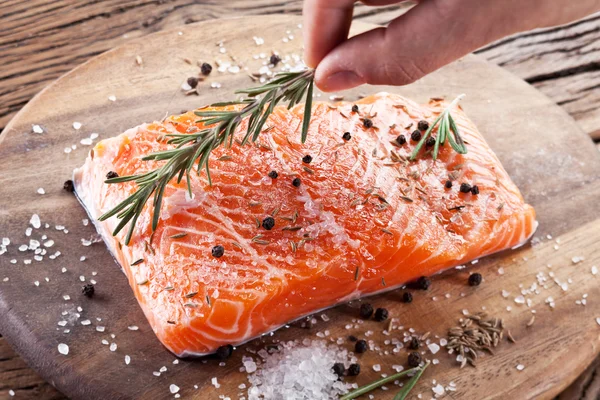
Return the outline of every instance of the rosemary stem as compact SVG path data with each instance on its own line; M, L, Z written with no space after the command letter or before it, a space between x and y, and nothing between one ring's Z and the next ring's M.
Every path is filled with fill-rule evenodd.
M417 367L397 373L370 383L359 388L342 396L339 400L351 400L356 398L362 395L370 392L375 389L404 376L414 373L420 377L423 371L427 366L428 366L429 362L422 367Z
M429 365L429 361L428 361L403 387L396 395L393 400L405 400L405 399L416 384L425 370Z

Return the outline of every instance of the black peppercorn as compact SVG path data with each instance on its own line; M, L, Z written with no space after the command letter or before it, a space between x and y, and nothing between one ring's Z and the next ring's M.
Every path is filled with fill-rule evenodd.
M201 68L201 73L204 75L209 75L212 71L212 66L208 63L204 62L206 63L202 63Z
M295 187L299 187L301 184L301 179L299 178L294 178L292 182L292 185Z
M359 339L357 337L353 335L349 335L348 337L348 341L349 339L351 342L355 342Z
M262 222L262 227L266 229L266 230L270 230L275 226L275 222L274 218L269 216L270 217L266 217Z
M345 369L343 363L335 363L332 368L333 372L340 378L344 375Z
M436 138L431 136L429 137L428 137L425 144L426 144L426 147L430 147L434 146L436 142Z
M222 257L224 254L224 247L221 245L217 245L213 247L211 252L213 257L218 258Z
M422 120L418 122L418 129L422 131L426 131L429 127L429 123L426 121L424 120Z
M474 195L478 195L479 193L479 189L477 185L473 185L471 189L471 193Z
M408 348L412 350L417 350L420 346L420 342L418 338L414 337L412 337L408 344Z
M271 65L277 66L280 61L281 61L281 57L280 56L276 54L272 54L270 57L269 61Z
M273 170L269 172L268 175L271 179L275 179L278 178L278 174L277 171Z
M193 89L197 87L199 81L198 78L194 77L189 77L187 80L188 85Z
M221 360L225 360L229 358L232 354L233 350L233 346L230 344L222 346L221 346L217 349L216 354L217 357Z
M422 135L420 131L418 130L416 130L411 133L411 140L416 141L422 140L421 139Z
M372 305L368 303L362 303L360 307L359 314L361 318L366 319L370 318L372 315L374 311Z
M361 370L360 365L355 363L356 364L351 364L348 369L348 376L355 376L359 375Z
M452 188L452 184L453 185L451 180L446 180L445 184L445 188L449 189Z
M363 353L367 351L368 347L367 343L365 340L361 339L362 340L358 340L355 345L355 352L358 353Z
M66 180L63 185L63 189L68 192L74 192L74 184L72 180Z
M87 297L91 298L94 294L95 293L95 289L94 285L90 284L87 284L82 287L82 294Z
M471 286L479 286L482 282L482 275L479 273L474 273L470 275L468 279L468 284Z
M377 311L376 309L375 314L374 319L379 322L385 321L388 318L389 314L388 310L384 308L377 308Z
M308 155L306 155L302 158L302 162L308 164L312 162L312 156Z
M416 285L418 289L423 290L428 290L431 284L431 283L430 279L424 276L422 276L416 281Z
M404 303L410 303L414 300L413 299L412 293L408 292L404 292L402 298Z
M396 141L399 145L404 145L406 142L406 138L403 134L397 136Z
M357 106L356 104L352 106L352 112L357 113L359 112L359 109L358 104Z
M109 171L106 175L106 179L110 179L115 178L119 176L116 172L112 171Z
M469 193L471 190L471 185L467 183L462 183L460 187L460 192L465 193Z
M414 368L419 366L421 362L421 355L417 352L410 352L408 356L408 363L409 367Z
M363 122L364 127L368 129L373 127L373 123L371 119L367 118L365 118L364 117Z
M342 137L344 140L349 141L351 139L351 135L350 132L345 132Z

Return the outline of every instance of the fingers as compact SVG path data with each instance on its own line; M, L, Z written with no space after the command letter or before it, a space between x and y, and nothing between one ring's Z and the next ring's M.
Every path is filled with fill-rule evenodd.
M313 68L334 48L343 42L347 39L352 19L352 15L354 4L354 0L304 0L303 15L304 20L303 25L305 52L304 50L304 58L307 65Z
M395 20L386 28L379 28L363 33L341 43L327 54L320 62L316 71L316 83L323 91L339 91L366 83L375 84L404 85L410 83L477 48L488 41L496 33L488 29L489 24L484 20L479 20L477 9L468 9L467 13L474 14L467 19L465 10L448 4L457 3L431 0L425 0ZM478 1L467 1L473 6Z

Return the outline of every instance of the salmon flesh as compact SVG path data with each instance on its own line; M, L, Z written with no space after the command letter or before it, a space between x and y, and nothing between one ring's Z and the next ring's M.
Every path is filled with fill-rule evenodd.
M461 156L446 143L435 162L425 145L416 161L407 160L417 142L410 139L420 120L432 122L448 104L436 99L423 106L397 95L380 93L354 103L314 104L306 144L299 143L303 108L276 107L256 142L241 146L239 141L215 149L210 158L212 187L204 172L192 175L192 196L188 195L184 178L179 185L174 178L165 190L158 228L152 233L152 202L144 208L129 245L124 244L126 229L113 238L112 233L119 220L114 217L100 223L97 219L135 191L136 183L105 184L106 175L111 170L121 176L140 174L163 165L162 161L142 161L144 155L173 148L164 139L165 134L198 132L203 127L192 112L132 128L119 136L98 142L82 167L74 172L76 192L116 260L120 264L143 311L159 340L177 356L206 355L227 344L238 345L311 313L363 296L392 289L408 282L526 242L537 226L534 209L528 204L478 130L458 106L452 113L469 152ZM460 192L462 182L479 187L479 194ZM217 244L225 248L222 257L214 257L212 250ZM275 219L273 229L266 229L262 223L268 217ZM243 122L235 133L237 138L244 136L246 127ZM403 134L407 143L395 140ZM299 187L291 182L299 177Z

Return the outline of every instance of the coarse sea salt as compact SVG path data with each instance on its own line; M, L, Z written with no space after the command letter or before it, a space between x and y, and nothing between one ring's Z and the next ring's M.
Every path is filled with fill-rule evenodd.
M177 385L173 384L172 383L169 387L170 392L173 394L178 393L180 389Z
M129 355L125 355L125 356L124 360L126 365L129 365L131 361L131 357Z
M348 352L334 345L329 345L324 341L312 341L306 338L301 344L297 342L288 342L281 345L280 351L268 355L256 371L248 376L250 384L247 394L247 400L272 399L301 400L327 400L348 392L354 385L338 380L337 376L332 369L332 365L337 362L342 362L347 368L350 363ZM246 367L253 362L250 357L244 357Z
M60 343L58 346L58 350L60 354L67 355L68 355L69 351L69 346L63 343Z
M41 134L44 132L43 128L39 125L34 124L33 126L32 124L32 130L34 133Z

